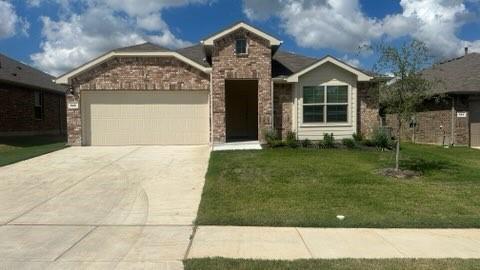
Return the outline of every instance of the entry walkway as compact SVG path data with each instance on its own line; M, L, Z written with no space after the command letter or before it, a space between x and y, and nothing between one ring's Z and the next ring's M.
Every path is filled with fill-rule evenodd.
M304 228L207 226L199 226L196 231L191 248L188 254L188 258L218 257L281 260L306 259L367 258L480 258L480 229L342 229Z

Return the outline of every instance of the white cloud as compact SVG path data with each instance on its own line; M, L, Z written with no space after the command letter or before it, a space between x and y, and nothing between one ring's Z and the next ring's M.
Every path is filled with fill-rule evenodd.
M400 4L403 10L401 14L395 15L405 21L411 21L410 26L403 29L385 29L385 34L391 34L395 36L409 35L426 43L428 47L432 50L434 54L445 57L457 55L463 51L463 47L467 44L475 46L476 42L471 43L464 41L457 37L457 32L468 20L471 15L465 6L464 1L456 0L425 0L421 1L413 0L401 0ZM398 32L393 34L392 30Z
M250 20L264 20L273 16L278 17L285 32L293 37L299 46L314 48L332 48L347 52L353 52L360 46L370 43L383 37L394 39L405 36L409 36L425 42L438 57L450 57L460 54L465 46L469 46L472 51L480 50L480 40L470 42L460 39L457 34L460 28L474 16L466 7L465 2L469 1L471 5L478 5L480 1L476 0L400 0L402 12L388 15L381 19L368 17L361 9L361 3L357 0L265 0L261 1L249 0L243 0L243 11Z
M25 35L28 35L29 24L27 20L23 18L18 16L14 7L9 1L0 0L0 16L1 20L0 27L0 39L5 38L11 37L18 33L21 33Z
M276 14L281 11L282 7L282 1L273 1L265 0L261 1L255 0L243 0L243 11L248 18L252 20L264 20L269 18L272 14Z
M32 7L36 7L40 6L40 5L42 1L43 0L28 0L26 1L29 6Z
M342 61L343 61L348 64L354 67L358 67L357 68L361 67L361 63L359 59L357 58L352 58L347 55L345 55L342 57Z
M30 56L35 66L54 75L58 75L78 66L107 51L119 47L132 45L148 41L170 48L175 48L187 46L192 44L175 36L161 17L162 9L192 3L202 3L207 0L182 0L178 1L172 0L161 1L157 0L87 0L75 1L75 5L82 4L82 8L72 8L72 0L31 0L43 2L48 1L61 5L63 13L58 21L46 16L42 18L43 25L41 51Z

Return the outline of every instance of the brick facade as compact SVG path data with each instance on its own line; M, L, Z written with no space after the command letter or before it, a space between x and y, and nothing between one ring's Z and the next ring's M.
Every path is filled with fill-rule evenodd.
M226 108L225 101L226 85L229 80L248 80L257 82L258 112L258 138L260 142L264 142L264 131L274 129L284 137L292 128L293 122L294 84L273 84L272 77L272 49L270 45L270 41L244 28L239 29L217 38L212 45L204 45L201 49L205 56L205 60L211 64L211 74L205 73L173 57L147 56L143 57L131 56L118 56L70 78L71 86L71 93L67 95L67 120L68 142L72 145L82 145L81 91L123 90L132 91L139 90L164 91L187 90L210 90L211 104L211 119L210 133L213 143L225 143L227 134L226 125ZM358 109L356 109L358 125L358 131L367 136L379 125L378 106L378 99L370 93L369 84L358 83ZM247 39L247 54L235 55L235 42L238 38ZM352 126L350 133L355 132Z
M357 133L361 134L368 138L372 135L376 128L380 127L379 103L378 94L378 88L376 84L367 82L358 82L357 87L357 128Z
M468 101L466 97L456 96L454 109L452 112L452 98L446 98L441 102L430 101L425 103L423 108L417 112L415 119L417 124L413 127L410 122L402 122L402 140L413 141L418 143L435 144L442 144L469 145L469 132ZM394 115L390 114L386 116L386 125L392 128L393 134L397 134L398 130L398 118ZM467 117L461 118L456 116L457 112L467 112ZM453 133L453 141L452 138L452 119L454 128Z
M67 95L67 103L76 103L80 104L81 91L86 90L93 90L97 91L106 90L147 90L158 91L193 90L208 90L210 87L210 82L209 75L173 57L119 57L110 60L72 79L73 94ZM71 145L82 145L82 140L81 119L80 106L76 109L67 108L68 136L68 143Z
M46 91L43 92L44 102L43 116L42 119L35 119L34 104L34 90L22 87L5 84L0 84L0 99L2 102L2 106L0 106L0 136L19 135L41 135L45 134L52 135L64 135L66 130L65 111L65 95Z
M258 80L258 136L259 140L263 141L263 131L273 128L272 124L272 101L271 92L272 88L271 67L271 49L268 41L258 36L243 29L240 29L236 31L220 38L214 42L212 58L212 91L213 125L212 130L214 143L222 143L226 141L225 106L225 80L245 79ZM235 40L240 37L247 39L248 45L248 55L239 56L235 55Z
M274 84L274 128L283 139L285 139L288 132L292 130L293 120L293 84Z

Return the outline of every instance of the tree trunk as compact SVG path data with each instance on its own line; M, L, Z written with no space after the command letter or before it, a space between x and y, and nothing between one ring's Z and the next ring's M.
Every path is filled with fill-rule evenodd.
M401 119L402 118L398 117L398 126L397 139L396 146L395 163L395 170L398 171L399 171L399 166L400 152L400 148L401 132L402 122L401 124Z

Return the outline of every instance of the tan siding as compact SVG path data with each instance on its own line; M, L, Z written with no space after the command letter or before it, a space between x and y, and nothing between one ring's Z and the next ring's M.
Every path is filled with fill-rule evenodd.
M300 77L299 82L297 83L295 88L296 92L295 96L296 96L295 104L296 104L294 120L295 120L294 126L297 131L299 139L305 139L318 140L323 138L323 134L328 133L333 133L336 139L349 138L357 131L357 83L356 76L331 63L327 63ZM316 125L308 124L303 124L303 107L303 101L302 92L303 86L319 86L322 85L349 85L348 123L336 124L320 124Z

